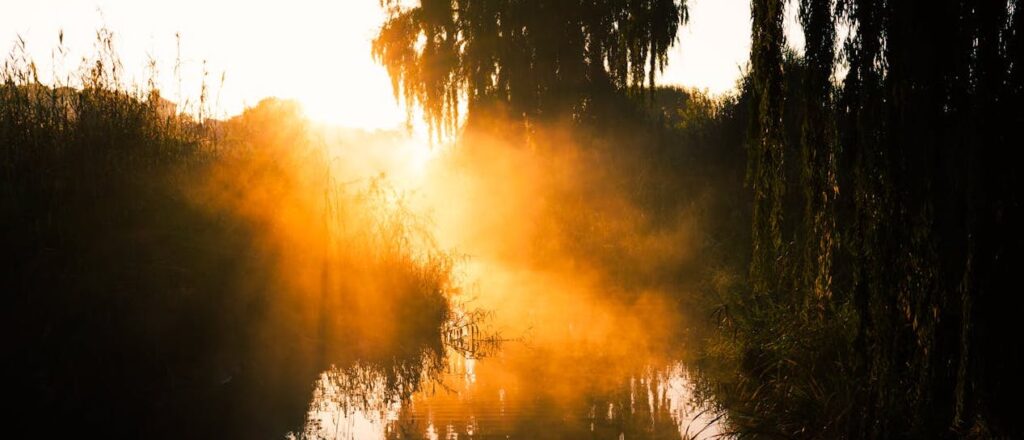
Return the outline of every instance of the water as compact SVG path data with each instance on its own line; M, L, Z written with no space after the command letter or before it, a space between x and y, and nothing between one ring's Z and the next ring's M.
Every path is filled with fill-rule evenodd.
M478 350L466 350L466 338L447 338L443 354L426 348L418 358L384 363L358 363L324 372L318 380L305 430L300 437L338 439L386 439L409 438L438 439L569 439L586 438L609 439L705 439L721 437L723 429L717 415L693 399L693 381L682 363L656 354L602 349L602 344L536 344L528 340L468 342Z

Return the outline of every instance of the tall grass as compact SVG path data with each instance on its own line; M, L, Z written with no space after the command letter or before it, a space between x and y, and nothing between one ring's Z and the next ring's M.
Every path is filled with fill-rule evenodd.
M61 76L55 84L41 84L35 63L26 56L23 42L11 53L0 72L0 285L4 286L5 370L18 379L5 394L14 408L10 430L17 434L56 435L54 429L124 437L260 437L285 433L301 425L317 377L326 367L365 358L411 355L439 342L450 296L456 291L450 256L434 247L405 207L387 193L385 182L340 184L350 179L331 173L329 160L294 105L270 100L229 121L206 120L207 111L180 113L154 88L125 85L110 31L97 33L97 53L79 72ZM209 106L204 86L198 108Z

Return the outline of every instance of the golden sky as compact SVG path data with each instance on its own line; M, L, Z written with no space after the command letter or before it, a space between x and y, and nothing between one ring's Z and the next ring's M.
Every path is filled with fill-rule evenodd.
M175 101L179 82L173 73L177 50L175 33L181 33L181 91L185 97L197 97L205 59L209 84L218 85L222 73L226 74L224 86L210 98L219 101L219 114L233 114L267 96L298 99L309 116L320 121L365 128L391 128L403 125L405 112L393 100L390 83L383 68L372 61L369 52L369 43L383 19L378 0L301 0L279 1L257 0L189 0L167 1L125 0L5 0L4 13L0 15L0 47L6 53L19 35L24 38L45 82L53 70L51 58L61 28L70 52L63 64L66 69L77 67L83 55L91 53L96 30L104 24L115 33L117 47L130 81L146 84L146 58L151 55L158 61L160 86L165 96ZM680 42L670 55L670 64L659 82L701 88L717 94L733 87L749 52L749 0L690 0L691 23L679 33Z

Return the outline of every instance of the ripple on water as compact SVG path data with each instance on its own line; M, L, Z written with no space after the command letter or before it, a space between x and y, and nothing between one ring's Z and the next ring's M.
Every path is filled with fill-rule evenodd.
M343 370L335 369L320 375L303 438L351 439L422 438L428 439L555 438L655 438L664 439L717 438L722 434L721 423L714 412L694 401L692 379L680 362L658 364L631 359L604 359L531 349L510 343L493 357L482 359L467 358L452 349L437 367L387 369L376 365L357 364ZM401 379L396 377L396 371L417 371L418 377Z

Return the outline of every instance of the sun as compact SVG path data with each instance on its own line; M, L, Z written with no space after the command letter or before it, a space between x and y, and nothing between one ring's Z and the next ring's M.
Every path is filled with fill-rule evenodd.
M369 130L392 129L403 129L406 124L405 113L388 93L381 96L380 90L343 87L330 90L320 90L315 85L296 89L293 96L302 106L305 114L310 120L321 123ZM366 79L370 76L356 76L350 80Z
M405 124L407 114L395 97L390 79L385 68L371 57L371 42L384 18L379 2L340 2L318 3L324 11L317 11L324 23L312 23L308 21L280 22L285 34L302 35L288 52L297 68L281 86L286 94L302 103L308 117L319 122L371 130L400 128Z

